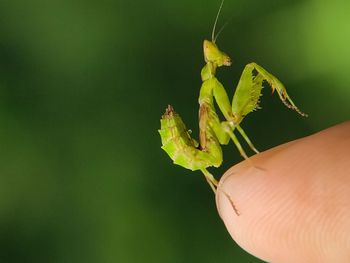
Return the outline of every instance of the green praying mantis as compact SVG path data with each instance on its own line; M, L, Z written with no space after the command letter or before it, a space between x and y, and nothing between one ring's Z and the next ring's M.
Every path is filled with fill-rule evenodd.
M223 0L218 10L212 31L212 41L204 40L203 47L205 64L201 71L202 84L200 89L199 98L199 143L191 137L191 132L186 127L180 116L175 112L173 108L169 105L161 119L161 127L159 131L162 143L162 148L176 164L193 171L200 170L203 174L215 194L218 183L214 176L206 169L209 167L219 167L222 163L223 157L221 145L226 145L232 140L243 158L249 159L234 132L236 129L244 139L248 145L254 152L259 153L240 125L244 118L251 112L259 108L259 100L264 82L267 82L272 89L272 92L276 91L283 104L303 116L308 116L298 109L288 94L284 86L277 78L262 67L254 62L247 64L244 69L237 86L231 104L224 87L215 76L218 68L224 66L230 66L232 63L230 58L227 54L220 50L216 44L216 40L222 29L222 28L215 37L215 30L218 19L223 4ZM217 114L214 102L215 101L225 119L224 122L220 120Z

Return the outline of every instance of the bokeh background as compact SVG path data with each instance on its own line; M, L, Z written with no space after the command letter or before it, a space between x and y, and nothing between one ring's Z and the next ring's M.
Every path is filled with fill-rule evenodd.
M202 41L209 36L220 1L178 0L130 1L110 0L90 1L0 0L0 262L237 262L261 262L237 246L226 231L217 213L213 194L199 172L191 172L173 164L160 147L158 132L160 116L170 102L182 116L188 127L197 135L197 101L200 84L200 70L203 65ZM218 45L234 59L233 67L221 69L218 74L231 96L244 65L252 61L258 62L280 78L299 107L310 115L304 119L283 106L266 87L262 99L262 109L248 116L242 125L259 149L263 150L312 133L350 118L349 88L350 48L350 1L330 0L226 0L218 26L231 19L218 40ZM218 177L228 168L242 159L231 143L225 147L225 164L212 172Z

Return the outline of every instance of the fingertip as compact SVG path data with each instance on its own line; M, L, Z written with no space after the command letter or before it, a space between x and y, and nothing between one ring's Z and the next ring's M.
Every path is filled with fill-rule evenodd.
M259 206L255 199L257 195L263 196L265 190L262 186L261 180L266 172L267 171L251 166L247 163L243 162L233 167L226 172L220 181L217 190L216 201L218 212L232 238L244 249L250 253L261 258L261 254L257 249L255 238L250 235L254 233L254 223L252 223L252 218L256 218L256 215L263 206Z
M228 231L237 244L250 253L266 261L273 262L347 262L350 257L350 238L345 234L349 232L350 224L347 219L350 215L350 180L349 159L350 139L349 134L350 122L331 128L311 136L276 147L251 158L251 162L245 161L234 166L225 173L219 183L216 197L217 209Z
M245 162L243 162L231 168L223 175L219 183L217 190L216 198L216 202L218 210L220 216L225 214L231 215L232 209L232 205L234 205L239 215L241 214L243 208L238 209L237 203L240 203L246 201L245 199L249 198L248 194L252 187L256 186L255 175L260 174L265 172L264 170L256 167L247 165Z

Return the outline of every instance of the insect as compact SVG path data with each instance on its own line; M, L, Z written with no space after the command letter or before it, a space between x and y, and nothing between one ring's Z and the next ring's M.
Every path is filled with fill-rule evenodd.
M231 103L223 86L215 76L217 69L223 66L231 66L231 58L217 47L216 40L222 29L222 28L215 37L215 30L218 19L223 3L222 1L216 16L212 31L212 41L204 40L203 45L205 64L201 71L201 77L202 83L199 95L199 143L191 137L191 132L186 127L180 116L175 112L173 108L169 105L161 119L161 127L159 131L162 143L162 149L168 154L175 164L182 166L193 171L200 170L204 175L215 194L218 183L214 176L206 169L209 167L219 167L222 163L223 157L221 145L226 145L232 140L243 158L248 159L248 157L234 133L235 129L242 136L249 146L254 152L259 153L240 125L244 118L253 111L259 108L259 102L264 81L272 88L272 92L276 91L280 99L285 106L294 110L301 115L306 117L307 115L301 111L297 107L289 96L284 86L277 78L262 67L254 62L247 64L244 69L237 86ZM226 120L221 121L217 114L214 102L215 102Z

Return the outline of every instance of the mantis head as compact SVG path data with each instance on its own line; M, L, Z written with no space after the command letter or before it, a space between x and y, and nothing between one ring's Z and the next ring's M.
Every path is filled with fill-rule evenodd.
M207 40L204 40L203 44L204 58L207 63L211 63L214 69L217 67L225 66L229 66L232 64L231 59L228 55L220 50L219 49L215 43L217 39L217 38L224 28L227 23L227 22L223 25L217 34L215 36L215 31L218 19L224 2L224 0L222 0L218 11L215 20L212 31L212 39L211 41Z
M214 65L218 67L225 66L229 66L232 64L231 59L227 54L221 51L213 41L205 40L204 39L203 46L204 56L205 60L207 63L210 62L214 64Z

